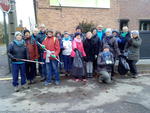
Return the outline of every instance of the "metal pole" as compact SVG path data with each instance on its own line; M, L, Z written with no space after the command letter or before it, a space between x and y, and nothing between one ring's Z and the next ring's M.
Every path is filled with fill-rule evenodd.
M6 14L7 13L3 12L4 20L4 40L5 38L6 48L8 52L8 47L9 41L7 31L7 27L6 18ZM10 63L9 58L8 58L8 62L9 72L11 72ZM8 53L7 56L8 57Z

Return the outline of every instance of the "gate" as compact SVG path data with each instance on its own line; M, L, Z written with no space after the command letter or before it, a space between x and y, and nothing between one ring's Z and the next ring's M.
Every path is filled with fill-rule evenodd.
M143 59L150 59L150 31L142 31L140 32L140 36L142 39L142 43L140 53L140 58Z

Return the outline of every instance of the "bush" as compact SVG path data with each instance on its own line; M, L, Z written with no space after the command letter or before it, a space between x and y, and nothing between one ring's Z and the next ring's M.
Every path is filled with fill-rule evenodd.
M78 26L82 28L82 32L85 33L89 32L87 31L91 31L97 26L91 21L90 23L86 21L81 21L83 22L80 22Z

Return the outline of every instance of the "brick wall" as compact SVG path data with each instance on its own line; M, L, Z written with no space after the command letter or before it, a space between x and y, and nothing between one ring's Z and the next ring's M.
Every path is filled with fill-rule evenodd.
M139 20L142 19L150 19L150 0L119 0L120 12L119 18L122 19L129 19L129 27L131 30L135 29L139 29Z
M75 31L74 30L77 25L84 20L89 22L93 21L92 22L96 24L96 25L101 24L105 27L109 27L117 29L119 28L118 24L119 14L119 9L118 0L111 0L111 7L110 9L86 8L75 8L63 7L61 11L59 7L51 7L49 1L50 0L37 0L37 15L38 23L44 23L47 27L49 29L58 30L62 32L65 30L67 30L71 33Z

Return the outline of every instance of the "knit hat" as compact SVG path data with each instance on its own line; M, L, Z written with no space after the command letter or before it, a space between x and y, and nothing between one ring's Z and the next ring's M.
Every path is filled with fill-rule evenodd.
M81 35L81 33L77 32L75 33L75 37L79 35Z
M15 32L15 37L19 35L23 36L22 35L22 33L18 31Z
M30 31L28 30L24 30L23 34L24 32L24 36L27 32L30 33Z
M105 44L103 48L104 49L108 48L109 50L110 48L110 46L106 44Z
M133 30L132 29L131 34L135 34L139 36L139 31L137 30Z
M112 33L117 32L115 33L119 34L119 31L117 30L113 30Z
M108 32L112 34L112 29L111 28L107 28L105 32L105 33Z
M66 30L64 33L65 34L69 34Z

